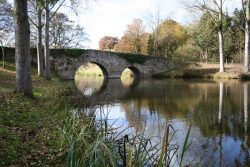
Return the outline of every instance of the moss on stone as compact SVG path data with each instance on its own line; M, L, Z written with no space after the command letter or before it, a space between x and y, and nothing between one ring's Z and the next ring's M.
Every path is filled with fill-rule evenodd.
M116 53L120 58L124 59L130 63L134 63L143 64L148 60L152 58L149 56L144 55L140 54L126 53Z
M77 58L84 54L85 52L86 54L86 50L84 49L50 49L51 56L61 56L63 55L67 57Z

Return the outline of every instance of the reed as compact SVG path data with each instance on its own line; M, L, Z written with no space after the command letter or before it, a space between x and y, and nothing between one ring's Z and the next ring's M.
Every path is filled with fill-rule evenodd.
M72 110L71 115L65 122L63 133L67 147L67 154L66 159L68 167L89 166L97 167L102 166L115 166L132 167L155 166L161 167L164 166L170 166L177 163L173 161L178 161L179 165L182 165L185 154L189 147L188 140L190 134L191 126L188 131L185 140L182 150L179 150L179 145L171 141L176 132L171 125L166 125L165 131L162 144L154 138L149 139L145 137L146 129L142 133L134 134L129 134L123 135L123 133L127 128L119 129L123 127L114 128L113 125L109 125L107 116L108 112L104 112L104 108L102 105L100 108L96 108L80 110ZM101 117L97 119L96 114L97 112L101 112ZM180 157L180 159L174 158L172 157ZM178 155L180 151L181 155Z

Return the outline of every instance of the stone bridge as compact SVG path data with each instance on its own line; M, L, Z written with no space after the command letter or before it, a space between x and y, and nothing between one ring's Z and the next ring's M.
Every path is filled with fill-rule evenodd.
M146 56L137 55L124 53L120 53L110 52L95 50L85 50L82 54L77 56L71 55L72 56L60 55L52 55L52 65L60 77L64 79L74 79L75 74L78 68L82 65L89 63L93 63L99 66L103 73L106 78L119 78L124 70L128 67L137 77L141 77L143 78L147 77L151 77L156 74L163 72L167 70L171 67L171 63L168 59L160 57Z

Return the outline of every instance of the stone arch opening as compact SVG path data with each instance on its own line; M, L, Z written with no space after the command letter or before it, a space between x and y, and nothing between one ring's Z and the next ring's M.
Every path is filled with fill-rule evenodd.
M94 62L89 62L80 66L76 72L75 77L75 84L78 90L85 96L91 96L103 90L106 85L108 75L107 71L104 66L98 63Z
M123 85L123 86L127 87L131 87L132 86L136 83L137 83L138 80L140 76L140 71L136 68L132 66L129 67L125 69L124 70L121 75L121 81Z
M101 77L101 76L105 78L105 79L108 78L108 73L106 69L102 64L95 62L90 61L90 62L85 63L79 67L77 71L76 70L76 75L85 76Z
M131 66L127 68L132 71L134 75L135 78L139 78L141 74L139 70L135 67L134 66Z
M121 76L121 77L128 76L138 79L140 77L141 73L140 72L136 67L131 66L126 68L125 68L122 73Z
M105 79L109 78L108 77L108 73L106 69L102 64L95 62L89 62L95 64L101 69L101 70Z

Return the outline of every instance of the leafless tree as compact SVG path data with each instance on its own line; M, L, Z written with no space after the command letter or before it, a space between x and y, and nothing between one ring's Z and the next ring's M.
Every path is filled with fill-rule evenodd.
M14 27L13 12L11 4L6 1L8 0L0 0L0 41L2 56L2 67L5 68L5 59L4 46L11 44L13 40L14 31Z
M250 41L250 34L249 36L250 30L250 0L242 0L242 8L244 12L245 25L244 29L245 33L245 45L244 62L244 72L249 72L249 57Z

